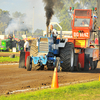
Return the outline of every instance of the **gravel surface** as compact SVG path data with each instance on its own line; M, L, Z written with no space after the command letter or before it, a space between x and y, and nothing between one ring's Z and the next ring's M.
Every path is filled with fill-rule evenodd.
M0 65L0 95L10 92L17 90L21 90L25 89L34 88L45 86L50 86L52 81L53 73L54 72L49 70L45 71L44 70L34 71L27 71L27 70L23 68L19 68L19 65L17 64L13 64L15 65ZM100 69L100 61L98 64L98 68L95 70L91 70L88 72L59 72L58 75L58 80L59 84L63 84L66 83L79 81L84 80L99 79Z

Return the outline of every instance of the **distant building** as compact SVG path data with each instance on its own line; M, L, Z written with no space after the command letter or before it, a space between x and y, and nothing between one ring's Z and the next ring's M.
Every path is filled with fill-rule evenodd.
M5 37L5 35L0 35L0 39L4 39Z

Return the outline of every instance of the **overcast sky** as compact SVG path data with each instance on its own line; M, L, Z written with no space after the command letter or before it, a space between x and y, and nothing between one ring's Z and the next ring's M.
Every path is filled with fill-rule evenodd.
M31 22L29 23L33 23L34 21L34 31L37 29L41 29L46 30L46 23L45 25L46 21L46 20L44 8L44 2L43 4L42 0L0 0L0 9L9 11L11 16L12 16L12 12L13 13L16 11L23 13L27 13L30 17L28 17L32 20L30 20ZM54 17L53 16L52 21L57 21L57 18Z

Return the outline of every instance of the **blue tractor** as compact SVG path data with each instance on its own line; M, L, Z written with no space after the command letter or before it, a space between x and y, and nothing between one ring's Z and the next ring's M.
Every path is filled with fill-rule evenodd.
M42 69L52 69L56 67L57 67L57 71L61 71L59 70L61 69L65 71L73 71L74 69L74 47L73 43L69 42L66 42L69 40L65 39L62 39L62 27L56 22L51 22L51 24L55 24L59 26L61 30L60 33L60 39L54 38L56 39L55 41L53 36L49 36L49 33L47 32L48 33L46 37L41 37L37 40L33 40L33 42L31 46L30 52L30 56L27 57L26 63L26 67L27 71Z

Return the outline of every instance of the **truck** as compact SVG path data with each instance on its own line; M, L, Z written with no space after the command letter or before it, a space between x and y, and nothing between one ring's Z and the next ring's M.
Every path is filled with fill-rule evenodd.
M95 21L93 14L96 12L97 8L94 8L93 10L95 11L92 11L92 9L80 9L74 9L73 18L71 23L72 29L72 38L70 38L69 37L68 42L72 42L74 45L74 52L75 50L74 55L75 55L74 68L78 70L85 70L89 71L87 70L92 69L92 70L96 69L99 58L99 52L98 41L98 37L96 37L97 33L96 28L94 23Z

